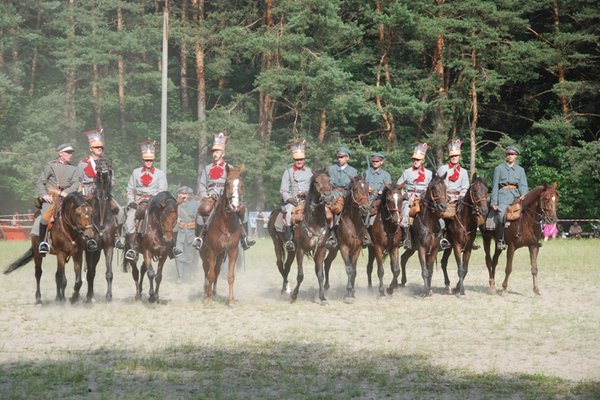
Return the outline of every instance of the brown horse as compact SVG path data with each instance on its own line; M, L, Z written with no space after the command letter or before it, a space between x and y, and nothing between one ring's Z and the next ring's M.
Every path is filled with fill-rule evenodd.
M509 277L512 271L513 258L516 249L527 246L529 248L531 269L533 280L533 292L539 296L537 257L542 236L541 223L552 224L557 222L557 207L559 199L556 183L549 185L538 186L524 196L520 218L512 222L509 227L505 229L504 239L507 245L507 257L504 281L502 285L504 294L507 293ZM486 258L486 264L489 275L489 293L495 293L495 270L502 250L496 249L492 259L490 247L494 231L482 230Z
M341 213L339 223L336 229L338 242L338 247L330 250L326 258L324 266L325 276L325 290L329 289L329 272L333 259L337 256L338 249L343 258L348 279L346 287L347 291L344 301L347 303L353 303L355 298L355 281L357 273L357 262L362 245L363 239L366 233L366 221L369 216L369 197L368 186L365 180L360 177L354 177L350 183L350 187L346 195L344 203L344 208Z
M401 227L401 207L403 199L401 192L401 187L396 187L386 184L382 193L382 200L379 205L377 215L372 225L369 229L372 244L368 248L368 260L367 267L368 287L372 289L372 281L371 277L373 269L373 261L377 260L377 275L379 279L379 296L385 296L383 283L384 269L383 262L386 255L390 256L390 264L393 278L387 290L387 294L393 294L393 290L398 286L398 277L400 269L399 264L399 249L403 239ZM403 279L402 286L405 284L406 278L403 274Z
M282 277L283 282L282 285L281 294L292 292L289 286L288 278L291 267L295 257L295 251L287 251L285 248L285 238L283 232L278 231L276 227L276 222L279 216L282 212L279 207L271 212L267 226L269 234L272 240L276 257L276 263L278 270Z
M448 234L452 247L444 250L441 262L441 266L444 274L445 286L444 294L450 294L450 282L447 271L448 258L453 250L457 264L459 280L455 289L456 294L465 295L464 280L468 272L468 267L473 243L475 239L477 231L477 227L483 223L488 211L488 189L481 178L475 178L471 184L464 197L459 200L457 207L456 214L453 220L449 221Z
M204 299L205 303L211 302L217 286L217 281L223 261L227 256L228 262L227 278L228 284L228 292L227 305L232 306L234 302L234 292L235 270L239 248L238 244L241 236L239 212L242 205L243 191L243 183L241 177L241 170L230 166L226 166L226 173L227 179L223 192L216 204L200 251L205 276L204 289Z
M79 192L73 192L65 197L57 206L58 213L52 226L49 231L51 243L51 254L57 255L57 270L55 275L56 287L56 301L65 301L65 291L67 283L65 271L65 264L72 256L76 278L73 295L70 299L71 303L77 301L79 297L79 290L82 285L81 268L84 248L89 244L90 249L96 245L93 239L94 233L92 227L92 209ZM36 290L35 296L37 304L41 304L41 297L40 282L42 274L42 255L38 252L39 236L32 236L32 246L24 255L9 266L4 273L9 273L26 264L33 259L35 264Z
M159 289L162 278L162 270L171 249L174 245L174 237L173 230L177 221L177 215L178 203L171 193L166 190L153 196L144 210L141 203L138 207L137 216L143 213L144 217L141 222L141 233L138 233L138 245L140 253L143 257L143 263L138 271L137 261L124 259L124 266L128 263L132 266L132 274L136 287L136 300L142 300L143 277L147 272L149 283L149 302L159 302ZM157 260L158 264L156 273L152 265L152 260ZM125 250L131 248L128 236ZM156 278L156 288L153 287Z
M421 204L419 213L415 217L413 223L409 228L412 240L412 248L405 251L401 257L401 266L403 274L403 281L405 281L405 270L407 260L416 252L418 252L421 268L421 273L424 283L424 297L432 295L431 282L433 271L433 265L436 259L438 251L438 245L441 238L441 230L439 224L439 219L441 215L447 208L447 197L445 179L446 173L442 177L436 176L433 177L421 199Z
M105 277L107 282L107 291L105 297L107 301L112 301L112 286L113 274L112 265L114 244L117 233L117 226L112 206L112 195L111 193L113 173L111 160L107 158L100 158L96 163L96 168L95 191L89 201L92 207L92 222L95 233L95 239L99 247L104 252L106 267ZM87 302L93 301L94 296L94 281L96 273L96 268L101 256L101 251L86 251L85 255L86 259L88 289L87 296Z

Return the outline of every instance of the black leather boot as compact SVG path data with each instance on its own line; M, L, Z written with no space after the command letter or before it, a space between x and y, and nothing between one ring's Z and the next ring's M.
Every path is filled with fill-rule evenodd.
M38 250L40 254L43 258L50 250L50 246L46 239L47 225L43 224L40 221L39 230L39 245Z
M412 248L411 238L410 231L410 227L401 227L403 236L404 237L403 246L407 250Z
M507 248L506 244L504 240L504 224L502 221L499 223L497 223L495 231L496 245L497 250L503 250Z
M133 234L128 234L128 236L130 248L125 254L125 258L132 261L136 260L138 254L137 249L137 234L135 233L131 233Z
M183 250L179 247L176 245L177 241L177 232L173 232L173 239L172 244L170 247L168 256L170 260L171 259L178 257L182 254L183 254Z
M285 226L284 229L284 234L286 242L285 243L285 247L287 251L295 251L295 245L293 241L293 227L291 226Z

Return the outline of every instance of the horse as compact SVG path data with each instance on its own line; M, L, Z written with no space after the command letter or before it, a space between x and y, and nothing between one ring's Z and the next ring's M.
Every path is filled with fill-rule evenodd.
M143 215L141 222L141 230L137 236L139 252L143 255L143 263L138 271L136 260L123 259L124 267L129 263L132 268L132 276L136 286L135 300L142 300L143 276L147 273L150 287L148 301L151 303L155 302L159 303L159 289L162 278L162 270L171 248L175 245L173 230L177 221L177 213L178 205L177 201L169 191L162 191L151 197L146 207L138 206L137 216ZM156 273L154 270L152 264L153 260L158 262ZM132 247L128 237L126 243L126 250ZM156 278L156 288L153 287Z
M276 223L282 212L280 208L279 208L272 211L269 218L267 226L268 231L273 243L276 259L277 268L282 277L283 283L282 282L281 296L285 293L291 293L291 291L288 280L288 276L295 257L295 250L291 251L287 251L285 247L285 240L284 233L277 230Z
M456 294L465 295L464 280L468 272L469 261L478 226L483 224L488 211L488 189L481 178L475 178L466 193L458 202L456 213L455 217L448 227L448 234L452 247L444 250L441 261L441 265L444 275L445 285L444 294L450 294L450 282L447 271L448 258L453 250L457 264L459 280L454 290Z
M401 226L401 206L403 199L401 192L401 187L394 187L386 183L382 193L382 200L379 205L376 217L372 225L369 229L369 233L371 238L371 243L368 248L368 260L367 267L368 287L372 289L372 281L371 277L373 269L373 262L377 260L377 275L379 279L379 296L385 296L383 282L384 270L383 261L386 254L390 256L390 264L393 278L387 290L388 295L393 294L394 288L398 287L398 277L400 269L399 264L399 247L401 246L403 238ZM403 278L402 287L406 283L406 278L403 273Z
M242 170L226 165L226 171L227 179L222 193L214 207L200 252L205 276L204 289L204 303L210 303L216 290L218 278L224 258L228 257L228 268L227 273L228 291L227 306L234 306L234 292L235 270L239 249L238 245L241 237L239 210L242 206L243 191Z
M539 296L537 257L539 250L542 233L540 225L542 221L547 224L557 223L557 207L559 199L556 182L551 185L546 184L536 187L523 197L521 214L518 220L511 222L510 226L505 229L504 239L508 247L504 282L502 284L503 294L507 293L509 277L512 271L513 256L517 248L528 246L530 255L531 272L533 279L533 292ZM495 232L482 229L484 247L489 278L489 291L492 295L496 292L495 283L495 271L501 251L497 247L491 258L490 244Z
M330 250L324 262L325 280L324 287L326 291L329 287L329 271L333 260L336 256L338 251L341 253L345 266L348 279L346 287L347 292L344 301L351 304L355 298L355 281L357 273L356 268L357 262L362 246L363 239L366 233L366 223L369 216L370 207L368 186L365 180L360 177L354 177L350 183L350 187L346 195L338 226L335 228L337 233L338 247Z
M111 192L113 173L111 160L107 158L101 158L96 161L95 191L91 196L90 201L92 208L92 222L95 233L95 240L97 241L99 248L103 250L106 263L106 269L105 276L107 283L107 291L105 297L106 301L112 301L112 286L113 274L112 265L114 245L117 233L117 225L113 211L112 204L112 196ZM87 270L87 280L88 286L87 299L88 303L94 299L94 281L96 273L96 268L101 256L101 251L86 251L85 255Z
M92 209L80 192L72 192L56 205L58 212L52 225L49 229L51 244L51 254L55 254L57 258L57 270L55 275L56 287L56 301L65 302L65 290L67 283L65 271L65 265L72 256L76 275L73 295L70 299L72 304L79 299L79 290L82 284L81 268L84 248L89 244L92 248L95 244L93 240L94 234L92 226ZM40 240L38 236L32 236L31 247L25 254L8 266L4 273L9 273L25 265L33 259L35 264L36 291L35 296L37 304L41 304L41 295L40 282L42 274L42 263L43 257L39 252L38 248Z
M441 238L441 230L439 224L439 219L448 206L445 180L446 174L442 176L434 176L428 186L421 199L420 211L415 217L411 226L409 227L412 240L412 247L404 252L401 257L401 265L403 276L402 280L405 281L405 271L407 260L417 251L421 267L421 273L424 283L424 288L423 297L427 297L432 295L431 281L433 270L433 265L436 259L438 250L438 245Z

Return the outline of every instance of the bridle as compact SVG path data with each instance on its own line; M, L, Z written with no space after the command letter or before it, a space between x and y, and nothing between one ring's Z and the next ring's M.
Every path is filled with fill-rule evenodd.
M367 192L366 184L364 180L358 180L353 183L351 190L351 199L358 207L360 214L365 217L369 217L368 216L370 210L368 191ZM357 195L357 193L362 188L362 194ZM359 190L355 190L357 187Z
M386 218L386 220L392 221L393 224L398 225L401 223L400 206L402 202L402 196L399 190L390 189L385 199L386 205L386 209L389 215ZM391 196L392 200L388 201L388 196ZM390 207L390 201L393 205L393 207ZM393 219L395 215L396 219Z

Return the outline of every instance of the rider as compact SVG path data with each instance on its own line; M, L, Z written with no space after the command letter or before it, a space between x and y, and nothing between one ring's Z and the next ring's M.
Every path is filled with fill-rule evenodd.
M218 199L223 192L227 179L226 171L225 152L226 145L230 137L221 132L214 135L214 142L211 149L213 162L207 165L202 172L199 183L199 195L201 199L198 211L203 218L199 218L197 222L201 225L198 235L194 240L194 247L199 250L202 246L207 227L206 221L211 214ZM240 223L241 241L242 248L246 250L256 243L254 240L248 240L246 231L243 226L243 222L245 215L245 208L243 205L238 208L238 214Z
M313 175L312 171L309 167L305 167L305 154L306 140L293 142L289 146L295 164L284 171L281 182L280 188L280 192L283 203L281 208L284 216L284 233L286 241L285 246L288 251L294 251L292 216L293 210L306 195L310 187L311 179Z
M439 167L437 171L438 176L443 176L446 174L445 182L447 187L447 192L448 202L457 204L460 199L464 196L469 188L470 184L467 170L461 167L460 163L461 153L461 147L463 143L460 139L456 139L450 141L447 145L449 159L449 163ZM440 222L442 229L441 239L439 244L442 249L450 248L451 244L445 236L446 226L445 220L441 217Z
M77 167L71 163L71 160L74 149L71 144L66 143L59 146L56 150L58 153L58 159L49 162L45 167L37 181L37 186L38 196L41 201L41 214L36 219L33 226L37 228L39 220L39 253L43 256L50 251L50 244L45 240L48 224L53 215L56 202L59 196L63 198L79 189L80 179ZM33 231L31 235L36 235Z
M423 166L426 153L429 148L428 143L417 143L414 148L412 156L412 166L406 169L397 181L397 185L404 184L402 191L404 201L402 203L402 215L401 226L404 239L405 238L403 246L407 249L412 247L410 235L409 224L409 213L410 209L409 205L421 197L426 190L432 178L432 172Z
M329 176L332 189L333 200L331 204L326 206L326 213L331 228L338 225L339 221L339 216L344 207L344 200L351 183L352 179L358 175L357 170L348 164L350 156L350 150L345 147L339 147L336 152L337 163L329 166L327 170ZM337 247L337 239L335 233L335 228L330 230L330 234L325 246L329 249Z
M367 228L371 226L374 221L384 187L387 184L391 184L392 180L391 175L387 171L383 169L384 157L383 153L379 152L372 152L370 156L370 166L363 175L368 186L369 192L370 209L373 210L367 222ZM371 244L369 233L367 232L363 241L363 246L367 246Z
M177 191L178 203L178 222L174 230L177 234L177 247L181 248L183 252L181 256L176 258L177 272L184 278L188 278L192 271L192 267L197 258L198 253L193 249L192 244L195 237L195 221L196 215L199 205L199 201L193 197L193 190L187 186L183 186Z
M137 237L135 220L137 208L140 203L144 201L149 201L151 197L163 191L168 190L167 178L164 172L154 166L155 155L157 142L152 140L147 140L139 143L141 151L143 166L133 170L128 182L126 191L128 204L127 209L125 225L125 231L129 238L130 248L125 254L125 258L129 260L134 260L137 256ZM172 251L174 258L182 253L181 249L174 247Z
M78 170L81 181L82 194L87 198L94 194L95 190L96 170L96 162L104 156L104 133L102 128L95 129L82 132L87 138L89 145L90 154L85 156L78 164ZM121 227L125 221L125 214L124 210L113 196L112 201L113 212L117 212L116 219L117 226ZM116 240L115 247L122 249L125 247L123 241L118 238ZM114 186L114 174L111 178L111 186Z
M528 185L525 170L520 166L516 164L516 159L519 154L518 148L512 145L506 148L506 161L494 168L494 173L490 205L493 209L497 211L496 218L496 242L498 251L507 248L504 240L505 216L507 207L511 204L518 198L522 200L528 192Z

